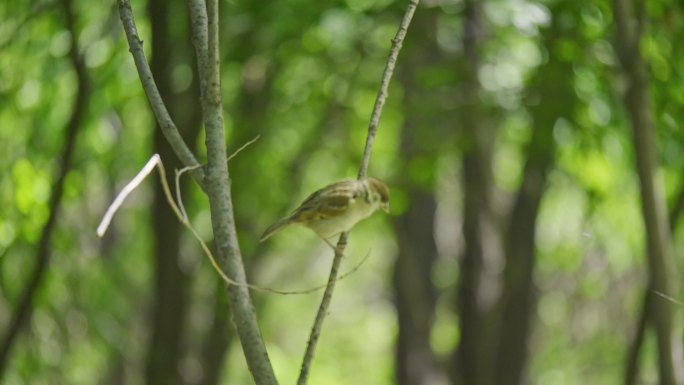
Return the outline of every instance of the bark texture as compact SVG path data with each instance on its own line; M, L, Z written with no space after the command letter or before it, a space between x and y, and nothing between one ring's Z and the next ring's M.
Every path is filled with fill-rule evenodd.
M198 0L190 3L191 17L194 36L193 40L198 60L198 71L200 79L201 93L202 115L206 131L207 165L207 191L210 204L212 225L218 256L228 277L242 285L231 285L227 288L229 301L233 319L249 369L257 385L278 384L257 322L255 311L248 288L244 286L247 282L235 224L230 178L226 161L227 153L226 148L221 89L219 41L219 6L217 0L208 0L204 9L203 2Z

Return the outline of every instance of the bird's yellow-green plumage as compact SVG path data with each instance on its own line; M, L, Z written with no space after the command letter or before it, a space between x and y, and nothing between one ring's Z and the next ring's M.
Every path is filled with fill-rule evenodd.
M361 180L346 179L336 182L321 189L308 196L292 214L274 223L266 229L260 240L264 241L280 229L291 224L301 224L311 229L324 239L349 230L357 223L371 215L379 208L385 211L389 211L389 190L384 183L374 178L365 178Z

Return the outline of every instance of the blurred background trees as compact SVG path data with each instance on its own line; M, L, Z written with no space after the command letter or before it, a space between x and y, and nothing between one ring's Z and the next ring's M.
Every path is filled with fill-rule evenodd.
M457 1L427 1L419 7L401 53L371 161L370 174L386 180L392 189L392 215L376 215L352 230L344 271L371 253L364 267L339 283L311 371L311 384L674 384L682 382L682 307L649 290L681 299L682 234L684 147L684 8L676 1ZM95 228L108 203L153 152L159 152L168 168L179 167L149 112L123 35L115 3L74 0L36 0L0 4L0 48L0 229L0 381L7 384L248 384L252 381L233 333L224 287L193 239L174 219L162 197L157 178L150 178L130 199L103 240L95 237ZM296 206L311 191L337 179L355 176L370 113L390 43L406 4L387 0L330 2L299 0L268 4L234 1L222 2L222 82L229 152L259 134L262 138L230 162L236 220L250 283L285 290L303 289L324 283L332 256L328 247L304 229L291 228L262 244L257 241L264 227ZM194 55L185 1L135 1L133 5L157 84L185 140L203 149ZM295 380L320 294L285 296L253 292L259 320L279 381L290 384ZM195 226L209 239L211 233L207 201L188 177L182 186L185 205Z

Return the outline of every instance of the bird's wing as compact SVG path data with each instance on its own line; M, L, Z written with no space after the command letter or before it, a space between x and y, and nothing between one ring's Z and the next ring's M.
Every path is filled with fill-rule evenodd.
M343 180L328 186L311 194L300 206L291 217L297 221L304 221L329 218L343 214L350 204L352 204L359 195L359 190L355 180Z

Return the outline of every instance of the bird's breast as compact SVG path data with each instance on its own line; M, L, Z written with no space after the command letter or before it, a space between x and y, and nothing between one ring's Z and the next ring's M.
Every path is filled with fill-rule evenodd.
M321 219L313 222L309 226L313 230L323 237L328 238L340 233L350 230L355 224L371 215L374 211L374 207L363 199L357 199L354 203L350 204L343 214L330 218Z

